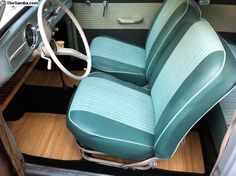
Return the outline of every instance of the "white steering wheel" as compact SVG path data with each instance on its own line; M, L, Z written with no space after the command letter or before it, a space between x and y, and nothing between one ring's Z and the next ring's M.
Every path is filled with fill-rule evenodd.
M44 50L43 51L46 56L50 56L51 58L60 69L68 76L74 79L79 80L83 79L83 78L87 77L90 72L91 68L91 55L89 46L87 40L83 31L79 23L75 17L72 13L68 8L66 8L68 7L58 0L43 0L40 4L38 8L37 16L38 20L38 24L43 43ZM54 42L54 40L51 40L52 34L51 28L50 27L48 23L44 18L43 16L43 12L44 6L46 2L51 2L57 5L62 9L65 11L65 12L71 19L79 32L86 50L86 55L83 54L76 50L69 48L59 48ZM87 67L85 72L82 76L78 76L72 73L64 67L57 57L56 55L69 55L86 61L87 63ZM52 42L53 44L53 50L52 47Z

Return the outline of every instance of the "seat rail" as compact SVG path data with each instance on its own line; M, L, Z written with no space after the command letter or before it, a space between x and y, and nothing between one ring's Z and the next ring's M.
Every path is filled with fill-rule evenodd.
M89 150L81 146L77 143L77 145L81 152L82 157L86 160L89 161L104 165L109 166L126 169L141 170L145 170L157 168L158 165L157 164L158 158L154 157L148 159L140 162L136 162L131 164L126 164L114 161L110 161L103 159L101 159L87 155L88 154L93 154L107 156L106 154L99 152L91 150Z

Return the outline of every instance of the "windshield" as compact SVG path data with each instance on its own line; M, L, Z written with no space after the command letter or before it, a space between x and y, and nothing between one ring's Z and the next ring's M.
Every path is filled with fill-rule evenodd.
M5 9L5 6L0 6L0 22L1 20L1 19Z
M0 30L16 15L25 7L23 6L1 6L0 9Z

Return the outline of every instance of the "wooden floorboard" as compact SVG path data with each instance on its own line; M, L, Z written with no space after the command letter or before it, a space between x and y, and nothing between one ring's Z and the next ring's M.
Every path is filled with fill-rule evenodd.
M49 158L55 159L68 160L81 160L81 155L78 149L74 138L67 128L66 125L65 115L50 114L44 113L26 113L20 120L11 122L7 122L14 135L19 146L23 153ZM173 158L168 160L158 162L158 168L169 170L200 173L204 173L204 166L200 141L198 134L195 132L190 132L181 144L179 148ZM117 159L112 159L110 156L109 159L127 163L127 160Z
M23 153L30 154L35 156L39 156L47 158L66 160L80 160L81 158L80 152L76 146L76 142L74 138L66 126L66 122L65 115L50 114L44 113L25 113L23 117L19 121L7 122L14 135L18 145Z
M180 145L176 153L175 154L171 159L158 162L158 167L164 169L178 171L183 171L190 172L194 171L199 173L203 173L205 172L204 165L203 156L201 147L200 138L197 132L190 132L185 138L181 144Z

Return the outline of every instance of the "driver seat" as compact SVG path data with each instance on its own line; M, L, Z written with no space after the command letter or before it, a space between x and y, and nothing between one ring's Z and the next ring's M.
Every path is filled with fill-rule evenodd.
M207 112L223 97L234 88L236 79L236 61L230 49L223 39L221 40L211 26L203 18L191 25L188 30L182 29L162 54L161 58L166 58L165 64L159 69L158 64L155 68L154 75L149 79L150 91L133 84L119 79L113 76L104 73L98 72L91 73L90 76L82 80L73 97L69 106L67 117L67 126L78 141L88 149L104 153L116 157L134 160L145 160L154 157L160 159L166 159L172 157L181 141L189 131L201 118Z
M148 84L148 80L151 76L153 72L155 66L157 62L165 62L160 60L160 56L163 51L178 32L185 26L189 26L193 22L199 19L201 15L201 11L199 10L198 6L194 0L166 0L163 4L159 11L157 16L152 26L149 31L144 48L125 42L106 36L101 36L97 37L92 41L90 46L92 61L92 65L95 70L104 72L110 74L119 78L126 81L131 82L135 84L140 86L144 86Z

